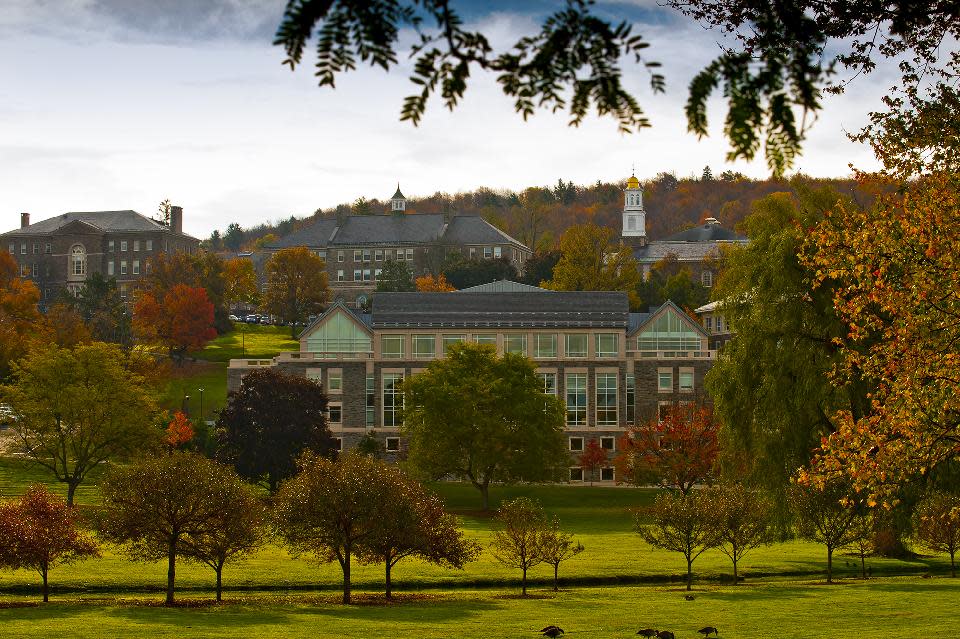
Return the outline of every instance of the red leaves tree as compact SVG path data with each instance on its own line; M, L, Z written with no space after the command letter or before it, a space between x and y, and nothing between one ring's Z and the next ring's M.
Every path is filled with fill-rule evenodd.
M601 468L607 461L607 452L600 445L597 439L593 438L587 443L584 450L578 458L578 462L584 473L589 479L591 485L593 483L597 469Z
M195 432L191 422L183 412L177 411L167 427L164 439L165 443L172 449L179 448L193 439Z
M180 363L188 353L198 351L217 335L214 325L214 305L209 301L205 288L176 284L159 299L149 292L142 293L138 298L134 307L133 327L135 332L142 341L166 347L171 358Z
M709 407L681 405L670 408L661 420L655 420L644 426L633 429L619 440L619 453L614 461L619 479L638 485L656 485L677 490L685 496L696 484L711 481L718 452L717 426Z
M18 277L18 264L7 252L0 252L0 378L6 378L10 372L10 364L24 355L30 342L36 338L37 329L42 323L37 304L40 298L40 292L32 281Z
M63 500L47 491L45 486L38 484L31 487L19 501L0 504L0 565L11 569L32 568L41 574L43 601L48 602L48 571L53 566L98 554L96 543L87 535L79 530L76 520L76 512Z

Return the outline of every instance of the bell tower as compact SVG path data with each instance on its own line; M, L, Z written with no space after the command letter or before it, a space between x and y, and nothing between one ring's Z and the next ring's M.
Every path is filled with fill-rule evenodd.
M391 209L394 214L401 215L406 212L406 199L400 190L399 182L397 188L397 189L391 200Z
M636 247L646 246L647 241L645 226L645 212L642 199L643 192L639 182L635 175L631 175L624 191L624 204L621 236L624 243Z

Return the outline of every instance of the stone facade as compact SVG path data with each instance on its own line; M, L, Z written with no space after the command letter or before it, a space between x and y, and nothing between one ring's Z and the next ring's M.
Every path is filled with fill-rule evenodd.
M182 208L173 206L170 226L164 225L132 211L114 211L67 213L32 224L28 213L21 214L21 228L2 234L0 244L19 263L20 275L33 281L41 292L41 304L47 304L53 301L62 289L78 291L86 279L96 273L115 278L122 295L127 295L141 278L149 272L151 258L162 252L197 252L200 241L182 232Z
M662 407L684 402L706 402L702 382L716 355L709 347L707 333L669 301L653 313L629 313L625 293L530 292L531 287L498 286L492 293L490 287L477 287L484 292L428 293L379 293L374 297L372 314L359 314L342 302L335 304L302 333L300 352L284 353L270 360L232 360L228 372L228 389L237 390L245 374L263 367L277 367L288 373L314 378L326 389L334 410L331 429L346 450L371 430L385 445L392 460L404 453L400 427L389 420L391 374L407 378L422 371L432 360L443 357L445 344L467 341L493 344L499 353L519 351L533 360L549 388L568 403L566 434L571 452L571 481L589 481L577 467L577 456L592 438L599 440L611 460L595 480L615 481L612 459L618 441L632 426L647 423L658 416Z

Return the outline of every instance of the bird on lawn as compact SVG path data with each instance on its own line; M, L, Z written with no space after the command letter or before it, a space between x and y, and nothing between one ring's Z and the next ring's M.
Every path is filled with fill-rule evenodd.
M707 626L696 631L701 634L705 637L709 637L710 633L718 636L718 628L710 626Z
M685 600L690 601L691 601L695 600L696 596L691 594L688 594L684 595Z
M665 630L661 631L658 631L656 635L657 639L675 639L675 636L673 632Z
M550 625L543 628L540 632L545 636L554 639L564 634L564 630L558 626L554 625Z
M646 628L639 630L636 634L650 639L657 636L657 630L650 628Z

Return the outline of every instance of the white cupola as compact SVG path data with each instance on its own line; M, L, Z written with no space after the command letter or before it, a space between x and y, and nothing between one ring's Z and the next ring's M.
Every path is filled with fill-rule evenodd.
M398 183L397 189L391 200L391 209L393 213L404 213L406 208L406 199L401 191Z
M645 225L645 212L642 199L643 192L638 179L632 174L624 191L625 195L621 234L623 238L646 238Z

